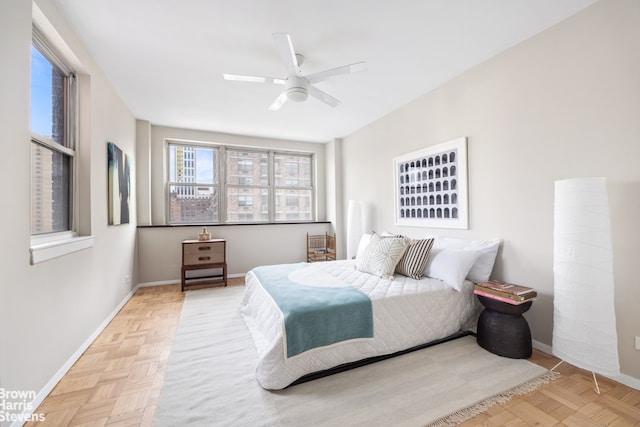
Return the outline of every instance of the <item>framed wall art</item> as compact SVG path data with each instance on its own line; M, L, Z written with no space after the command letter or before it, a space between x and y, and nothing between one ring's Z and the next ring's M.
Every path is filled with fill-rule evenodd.
M108 225L116 225L129 223L130 184L130 169L131 171L130 159L115 143L107 142L108 166Z
M393 163L394 170L395 224L403 226L420 226L424 227L468 229L467 159L467 140L465 136L451 141L433 146L394 158Z

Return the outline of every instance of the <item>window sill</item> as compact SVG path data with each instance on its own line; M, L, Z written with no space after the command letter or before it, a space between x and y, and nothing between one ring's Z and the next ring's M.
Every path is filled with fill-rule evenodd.
M82 250L92 247L94 243L94 236L82 236L80 237L72 237L40 244L32 244L30 250L31 264L33 265Z
M139 229L146 228L167 228L190 227L224 227L247 226L263 226L268 225L272 226L281 225L298 225L321 224L328 224L332 222L324 220L310 220L308 221L293 221L271 222L255 222L233 223L180 223L170 224L148 225L138 225L135 227Z

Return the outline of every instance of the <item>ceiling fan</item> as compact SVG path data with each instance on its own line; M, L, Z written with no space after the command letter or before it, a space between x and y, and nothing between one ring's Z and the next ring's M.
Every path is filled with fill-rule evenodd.
M340 75L366 70L366 62L360 62L331 69L307 75L302 74L300 67L304 60L304 56L295 52L289 33L274 33L273 35L278 51L287 71L287 77L283 78L229 74L223 74L224 79L234 81L278 84L285 85L285 89L270 106L268 110L279 110L284 103L288 100L299 102L305 101L309 95L333 107L339 105L340 101L327 93L317 88L312 84Z

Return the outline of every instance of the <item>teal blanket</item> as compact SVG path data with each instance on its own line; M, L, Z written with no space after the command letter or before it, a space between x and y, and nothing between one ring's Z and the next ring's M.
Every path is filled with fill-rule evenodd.
M257 267L252 270L284 314L287 351L287 357L291 357L311 349L357 338L373 338L373 317L371 300L359 290L350 286L342 287L320 287L303 285L289 280L287 275L294 270L307 267L306 263Z

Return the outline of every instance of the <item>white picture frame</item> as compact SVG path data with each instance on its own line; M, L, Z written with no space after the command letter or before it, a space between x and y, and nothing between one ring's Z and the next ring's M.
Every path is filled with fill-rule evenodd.
M394 208L395 224L401 226L412 226L459 229L468 229L467 137L461 137L456 139L393 158L394 178Z

